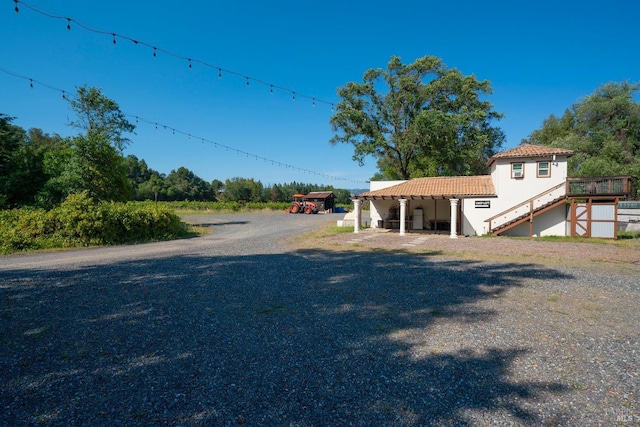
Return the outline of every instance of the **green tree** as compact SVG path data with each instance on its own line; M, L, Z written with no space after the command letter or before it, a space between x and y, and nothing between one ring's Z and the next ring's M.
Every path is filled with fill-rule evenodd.
M567 110L561 119L551 116L543 122L541 129L536 130L522 143L531 143L571 149L576 154L568 160L569 176L597 176L630 175L640 181L640 104L633 99L640 89L640 83L612 82L603 85Z
M352 196L351 191L344 189L335 189L331 191L333 191L335 196L335 200L337 204L350 204L352 199Z
M224 191L221 198L225 201L260 202L262 201L263 187L262 183L251 178L249 179L236 177L234 178L225 180Z
M63 147L45 158L45 169L51 178L45 185L40 197L45 203L58 203L67 195L87 191L89 198L99 200L126 201L132 199L133 189L128 177L127 165L122 155L122 150L128 141L123 135L134 130L134 126L127 121L116 103L103 95L99 89L84 86L78 89L77 98L70 101L71 107L78 119L70 124L87 132L69 139Z
M165 201L169 200L167 193L167 185L164 176L154 171L151 174L148 180L139 184L135 196L136 200L160 200Z
M215 197L212 186L205 181L186 168L181 167L176 170L171 171L165 180L166 188L166 192L168 200L182 200L205 201L214 201Z
M211 188L212 188L215 199L213 200L218 200L224 188L224 182L221 181L217 179L214 179L211 183Z
M465 175L485 172L487 159L496 152L503 143L504 135L500 129L492 126L492 122L502 117L484 97L492 92L489 81L479 81L473 76L465 76L455 69L447 69L440 59L432 56L425 56L408 65L402 64L400 58L393 56L387 65L387 69L371 69L365 72L362 83L350 82L338 89L340 99L336 112L330 120L334 134L331 144L348 143L354 146L353 159L363 165L366 156L377 158L379 171L389 179L397 178L406 179L419 176L450 175Z
M122 151L131 141L122 134L134 132L135 126L129 122L119 108L118 104L104 95L99 88L91 87L84 85L77 89L77 97L70 100L71 109L76 113L77 120L69 122L71 126L87 131L87 137L97 134L108 141L117 150L121 153Z
M25 130L12 124L13 118L0 113L0 208L9 207L15 201L16 195L19 191L19 181L16 172L19 168L19 156L16 155L24 144L26 137Z
M575 118L573 113L567 108L561 118L559 118L552 114L544 121L541 129L533 131L529 137L520 142L523 144L544 145L550 145L558 139L568 137L574 132L575 124Z

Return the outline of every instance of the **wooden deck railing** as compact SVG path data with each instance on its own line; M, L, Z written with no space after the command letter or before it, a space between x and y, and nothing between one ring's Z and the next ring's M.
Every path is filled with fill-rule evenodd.
M586 197L601 196L630 196L632 189L632 182L630 176L612 176L610 177L588 177L568 178L566 182L567 187L566 191L567 195L571 197L582 196Z

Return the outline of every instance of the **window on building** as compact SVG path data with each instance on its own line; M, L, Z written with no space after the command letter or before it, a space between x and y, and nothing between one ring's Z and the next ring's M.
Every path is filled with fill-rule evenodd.
M537 163L537 177L550 177L550 162L546 161L542 161Z
M523 178L524 176L524 164L522 163L512 163L511 166L511 177L514 178Z

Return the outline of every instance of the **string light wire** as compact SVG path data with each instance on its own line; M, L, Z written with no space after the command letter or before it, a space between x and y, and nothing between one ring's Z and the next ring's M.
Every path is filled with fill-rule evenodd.
M314 96L303 94L295 90L271 83L234 71L197 59L173 52L143 41L111 31L102 30L91 27L69 17L46 12L20 0L13 0L15 4L15 12L19 13L19 4L36 13L51 19L59 20L63 20L67 22L67 28L70 32L72 23L86 31L110 37L112 37L112 44L117 45L116 39L120 39L132 42L138 46L143 46L153 50L153 56L156 57L158 52L187 62L190 69L195 64L218 71L218 78L222 78L222 73L232 75L246 80L247 87L250 81L254 82L263 86L269 87L271 94L274 89L291 94L294 101L298 98L304 98L312 101L313 107L318 103L330 105L332 112L336 104L330 101L324 100Z
M222 148L228 152L235 152L237 156L244 155L247 159L263 160L265 163L270 161L272 165L276 165L299 172L328 179L356 184L365 184L368 182L362 179L362 181L333 176L292 165L280 162L220 143L194 134L190 132L180 130L172 126L144 118L139 115L122 112L126 116L135 119L136 123L144 123L154 127L157 131L158 126L162 126L164 130L171 130L173 136L177 134L187 137L188 140L194 139L198 139L204 144L205 142L211 144L216 148ZM68 101L77 99L77 97L70 92L32 78L24 76L0 67L0 72L29 82L29 86L33 89L36 85L62 94L62 98Z

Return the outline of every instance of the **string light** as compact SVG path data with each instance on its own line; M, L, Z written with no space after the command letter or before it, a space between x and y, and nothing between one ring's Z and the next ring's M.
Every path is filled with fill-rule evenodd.
M235 151L237 155L244 154L248 157L255 157L257 160L261 158L266 162L270 162L274 166L282 167L303 172L328 179L356 184L363 184L367 181L359 180L354 180L338 177L298 168L295 166L286 164L252 154L220 143L215 141L211 141L201 137L194 136L194 138L200 138L202 143L208 142L214 145L214 148L223 147L226 152ZM64 100L69 101L75 98L73 95L69 95L66 91L31 78L20 75L0 68L0 72L18 78L29 81L32 88L35 84L54 91L60 92ZM126 116L135 118L136 124L145 123L152 125L158 130L158 126L162 126L165 131L170 129L173 135L179 133L183 135L187 135L190 140L192 134L178 130L165 124L160 124L157 122L148 120L136 115L124 113Z
M197 62L206 67L218 70L218 77L222 79L222 72L246 79L248 86L248 81L252 80L256 83L268 86L272 92L274 88L286 92L293 93L293 98L298 97L315 100L314 102L326 104L331 106L333 111L334 103L314 97L302 94L287 88L269 83L246 75L242 73L222 68L222 67L210 64L204 61L193 59L177 53L154 46L141 40L119 34L114 32L101 30L83 24L75 19L63 16L52 14L41 10L21 0L13 0L15 4L15 11L19 11L18 4L20 3L27 8L34 12L51 19L67 20L67 29L71 31L71 24L72 22L79 27L89 32L111 36L113 44L117 44L116 38L128 40L139 46L144 46L153 50L153 56L156 57L158 51L177 59L189 61L189 68L192 68L191 62Z
M19 13L18 2L18 0L14 0L15 6L15 13Z

